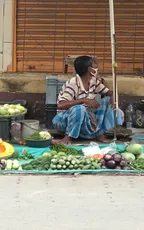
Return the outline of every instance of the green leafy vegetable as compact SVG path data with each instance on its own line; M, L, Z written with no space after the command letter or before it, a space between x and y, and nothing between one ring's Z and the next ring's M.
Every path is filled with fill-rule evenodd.
M144 159L136 159L136 160L130 163L129 165L132 170L144 170Z
M19 153L15 152L14 153L10 159L24 160L34 159L34 156L26 151L26 149L23 149L21 156Z
M69 148L62 144L55 144L53 147L53 151L56 151L57 153L62 152L67 154L65 155L82 155L82 151L81 150L79 151L73 148Z
M19 153L18 152L14 152L11 158L16 159L20 158L19 157Z
M52 159L48 156L42 156L38 158L33 160L29 163L27 164L23 164L22 166L23 170L37 170L41 171L44 170L48 170L50 166L51 160Z
M27 136L26 139L29 140L47 140L51 138L51 136L49 132L45 131L36 131L36 132L31 135L32 136Z
M29 140L44 140L42 136L40 135L39 131L38 131L34 133L30 136L27 136L26 139Z
M24 149L22 152L23 153L19 156L19 160L23 160L34 159L34 156L33 155L29 153Z

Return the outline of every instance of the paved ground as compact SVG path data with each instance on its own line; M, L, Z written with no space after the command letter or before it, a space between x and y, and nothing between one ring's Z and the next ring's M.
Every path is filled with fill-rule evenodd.
M120 176L86 176L70 177L26 176L0 176L0 199L1 203L0 208L0 230L73 230L144 230L144 177Z

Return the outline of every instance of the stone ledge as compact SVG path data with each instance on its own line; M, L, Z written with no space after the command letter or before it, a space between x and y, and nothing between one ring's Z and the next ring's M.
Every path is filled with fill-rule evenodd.
M17 73L11 74L3 73L5 74L0 74L0 92L13 92L34 93L45 93L46 91L46 79L45 81L46 76L56 76L60 79L68 79L72 77L72 75L60 75L43 73ZM118 76L118 83L119 93L123 95L136 96L144 96L144 79L137 76ZM112 76L104 76L110 88L112 88Z

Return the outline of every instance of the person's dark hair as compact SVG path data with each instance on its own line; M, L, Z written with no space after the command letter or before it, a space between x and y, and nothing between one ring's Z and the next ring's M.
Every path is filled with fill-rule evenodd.
M74 62L74 67L76 72L80 77L84 75L88 72L88 69L90 66L91 68L94 61L94 59L92 57L88 56L80 56L76 58Z

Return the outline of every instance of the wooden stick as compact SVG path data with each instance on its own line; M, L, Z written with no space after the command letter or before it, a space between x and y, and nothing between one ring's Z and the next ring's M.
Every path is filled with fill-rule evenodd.
M12 72L16 72L17 67L15 66L17 65L16 58L16 5L17 3L16 2L18 1L14 0L12 2L12 24L13 32L12 30L13 35L13 39L12 43L13 41L12 52Z
M116 70L117 66L116 59L116 46L115 31L114 14L114 7L113 0L109 0L109 4L110 18L110 26L111 30L110 28L111 36L111 46L112 62L112 67L113 83L113 95L114 111L114 141L118 140L117 139L116 130L116 120L118 108L118 94L117 85Z

